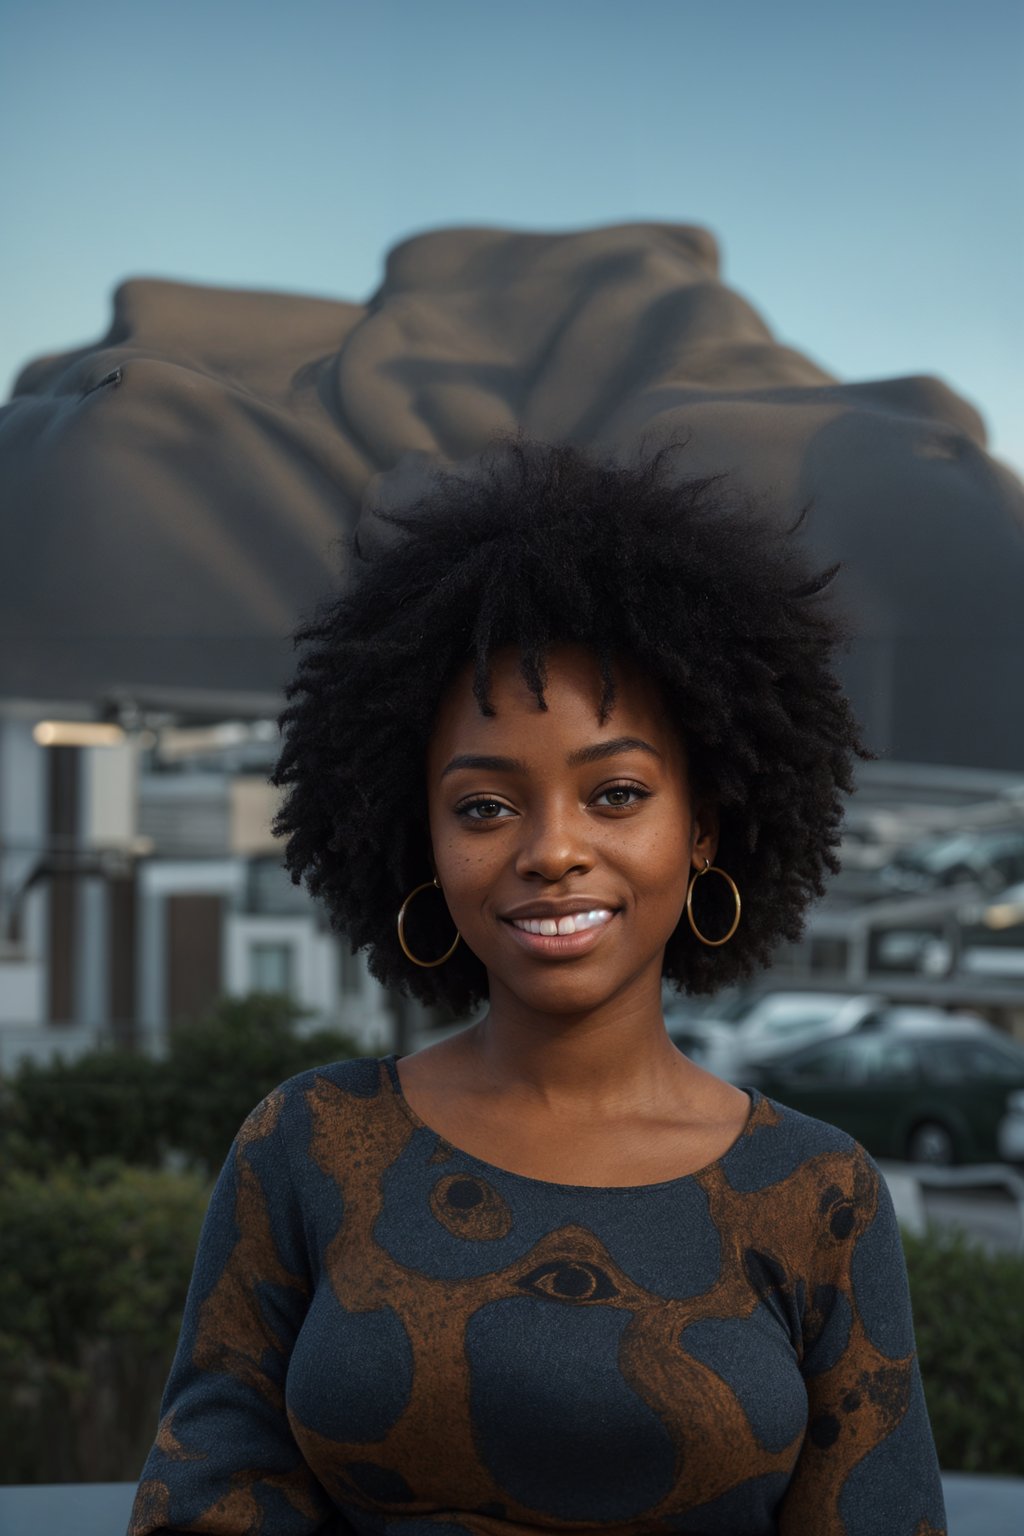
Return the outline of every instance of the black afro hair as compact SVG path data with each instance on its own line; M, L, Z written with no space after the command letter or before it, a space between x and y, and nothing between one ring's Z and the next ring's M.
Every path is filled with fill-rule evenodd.
M403 956L396 932L397 909L411 889L431 877L423 763L439 701L454 676L472 660L476 700L488 712L489 658L501 646L519 647L523 677L543 705L543 661L550 646L572 640L593 650L601 666L604 717L614 705L613 662L627 657L658 682L686 745L695 788L719 807L720 837L717 859L742 892L742 920L733 940L717 949L699 944L684 917L666 947L663 974L681 989L703 994L747 978L780 941L800 938L805 908L837 866L842 791L851 791L854 756L868 756L832 665L842 628L821 594L835 573L812 571L792 528L732 495L722 478L679 480L672 448L632 465L595 461L569 445L548 446L519 439L497 443L471 471L439 472L417 504L386 516L392 541L370 555L353 545L349 582L296 637L302 653L281 722L285 740L272 781L287 791L276 825L294 882L304 881L379 980L463 1015L488 994L485 967L463 944L437 969L418 969ZM710 936L728 930L734 903L725 881L709 876L693 894L701 929ZM441 955L451 942L452 926L442 900L422 897L415 933L420 954Z

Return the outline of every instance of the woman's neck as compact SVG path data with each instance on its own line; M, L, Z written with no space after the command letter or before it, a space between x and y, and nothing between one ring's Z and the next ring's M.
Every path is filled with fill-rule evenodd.
M488 1014L460 1037L463 1059L484 1092L490 1090L521 1099L525 1107L549 1110L569 1119L576 1110L592 1119L595 1113L615 1116L650 1107L666 1091L678 1093L677 1075L688 1065L666 1036L661 1006L661 979L660 974L585 1013L549 1015L533 1012L520 1000L495 989Z

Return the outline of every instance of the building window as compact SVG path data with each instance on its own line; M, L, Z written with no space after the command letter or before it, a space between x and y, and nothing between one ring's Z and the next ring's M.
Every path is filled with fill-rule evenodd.
M294 991L294 946L286 942L259 942L249 945L249 987L252 991L292 996Z

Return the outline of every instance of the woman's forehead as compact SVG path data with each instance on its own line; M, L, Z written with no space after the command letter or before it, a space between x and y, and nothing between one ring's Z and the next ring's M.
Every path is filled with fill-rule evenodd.
M602 719L602 706L606 700L606 685L599 656L580 644L559 644L548 651L542 661L543 703L524 675L522 653L515 647L501 647L488 661L488 699L492 712L485 714L473 690L475 664L467 663L445 692L434 725L433 742L439 749L457 737L489 742L506 735L549 738L557 734L579 734L592 741L628 734L656 736L655 746L678 740L678 730L672 721L660 685L630 658L618 658L611 663L615 694Z

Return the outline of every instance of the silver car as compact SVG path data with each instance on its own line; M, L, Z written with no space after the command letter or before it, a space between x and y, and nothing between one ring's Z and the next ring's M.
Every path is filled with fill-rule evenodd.
M720 1076L735 1080L746 1063L769 1060L777 1053L857 1028L861 1022L883 1004L879 996L821 992L779 991L732 1001L718 1018L712 1013L665 1013L668 1032L680 1049L701 1065Z

